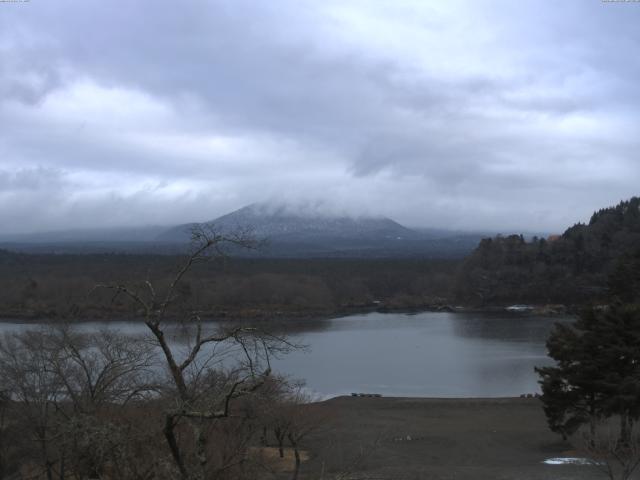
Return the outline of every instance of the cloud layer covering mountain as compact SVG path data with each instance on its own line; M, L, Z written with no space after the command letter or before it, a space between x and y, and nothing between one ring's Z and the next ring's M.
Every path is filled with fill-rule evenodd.
M587 218L596 207L638 194L640 138L640 56L640 4L623 2L547 1L313 1L309 0L180 2L166 0L130 2L32 0L24 3L0 3L0 221L7 232L122 225L167 224L210 219L246 204L267 199L317 202L333 212L386 215L408 225L474 229L554 230Z

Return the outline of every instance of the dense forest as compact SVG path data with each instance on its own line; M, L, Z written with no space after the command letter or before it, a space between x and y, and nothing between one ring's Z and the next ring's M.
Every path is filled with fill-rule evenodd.
M322 316L364 309L407 308L423 308L446 305L460 261L453 260L405 259L261 259L231 258L214 260L195 266L180 287L174 309L177 316L182 311L199 310L207 317L293 317ZM37 318L60 319L123 318L131 315L131 304L124 298L113 299L105 291L91 291L99 283L137 283L139 289L145 290L144 281L150 278L162 286L168 283L183 260L181 256L114 254L76 255L32 255L0 251L0 314L6 318Z
M637 278L640 255L640 198L634 197L613 207L602 209L593 214L588 224L579 223L566 230L561 236L553 236L546 239L537 237L528 242L520 235L483 239L477 249L463 262L456 283L456 296L465 303L483 306L517 303L552 304L582 304L595 301L604 301L614 288L617 293L630 297L635 295L633 285Z

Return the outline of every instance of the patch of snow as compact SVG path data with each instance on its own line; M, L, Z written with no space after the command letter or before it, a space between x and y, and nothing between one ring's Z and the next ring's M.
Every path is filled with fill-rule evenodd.
M513 312L522 312L529 311L533 309L533 307L529 305L523 305L519 304L515 305L507 306L505 310Z
M584 458L564 457L560 457L558 458L552 458L548 459L543 462L544 464L553 465L590 465L593 463L588 459Z

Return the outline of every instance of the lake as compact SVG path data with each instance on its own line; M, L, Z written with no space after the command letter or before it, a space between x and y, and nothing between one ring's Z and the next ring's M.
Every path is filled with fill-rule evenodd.
M539 391L534 367L552 363L546 354L545 341L557 318L512 314L448 313L424 312L416 314L388 313L373 313L299 323L289 334L298 343L308 345L304 351L296 351L273 361L274 370L297 379L304 379L310 392L320 397L348 394L352 392L377 393L387 396L478 397L516 396ZM94 331L105 327L133 335L145 333L145 326L139 322L81 323L79 328L86 331ZM0 332L20 331L34 324L0 323Z

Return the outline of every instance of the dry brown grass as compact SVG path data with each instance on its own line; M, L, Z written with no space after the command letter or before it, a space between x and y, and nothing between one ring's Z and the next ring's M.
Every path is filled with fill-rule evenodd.
M280 459L278 447L252 447L250 450L250 455L256 457L264 465L274 472L283 473L292 472L295 464L294 450L291 448L284 448L284 457ZM299 450L300 456L302 462L309 461L309 452L304 450Z

